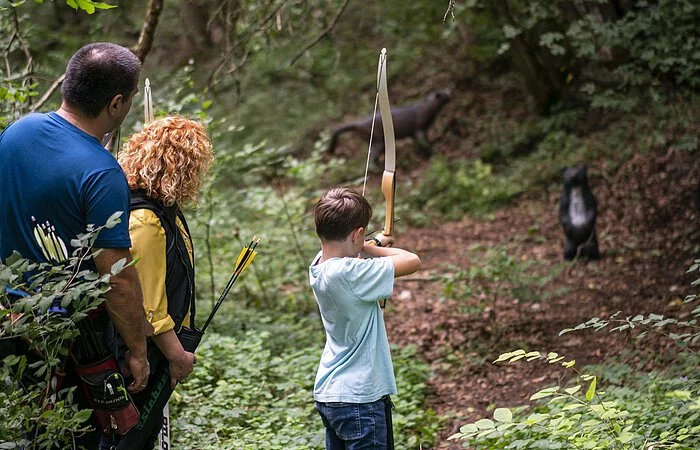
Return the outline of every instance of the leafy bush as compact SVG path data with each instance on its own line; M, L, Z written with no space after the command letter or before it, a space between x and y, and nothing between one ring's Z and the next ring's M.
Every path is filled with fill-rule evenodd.
M480 447L513 449L528 448L559 448L618 449L657 448L694 449L700 441L700 402L697 379L689 381L698 362L698 358L691 358L685 362L686 377L666 377L655 373L643 374L628 368L626 382L624 386L607 385L605 393L598 389L597 376L576 370L573 361L567 361L555 353L543 354L519 350L501 355L496 362L506 361L511 363L523 359L529 361L537 360L560 365L566 369L575 371L578 379L571 387L554 386L543 389L531 396L529 400L550 399L548 403L537 406L529 415L522 409L496 408L492 419L484 419L462 426L459 432L449 438L467 441Z
M464 425L451 439L493 448L612 448L616 449L657 448L694 449L700 442L700 379L696 376L700 356L695 349L700 339L700 328L697 324L700 308L696 306L691 313L692 319L682 321L653 314L632 316L622 319L615 315L609 320L593 319L561 333L592 328L597 331L612 325L611 331L642 330L636 337L641 338L650 333L659 333L673 340L685 354L678 357L677 365L662 373L645 374L628 368L624 370L623 383L616 386L613 379L607 383L605 392L599 390L598 376L592 374L595 368L585 372L577 371L574 360L568 361L556 353L527 352L521 349L503 354L494 362L543 361L575 372L576 380L571 387L558 386L548 387L532 395L529 400L550 399L547 403L540 404L528 415L526 408L496 408L492 419L483 419ZM689 272L700 271L700 260L696 260ZM685 303L697 302L698 296L692 295L686 298ZM700 284L700 278L692 284Z
M253 330L238 338L212 334L207 335L199 349L196 369L186 383L180 385L171 402L173 430L173 443L179 448L222 449L260 449L263 442L266 449L297 449L324 448L324 428L313 404L313 383L324 340L323 332L317 322L308 319L292 324L279 322L268 325L265 331ZM397 448L415 448L419 445L431 445L441 422L433 411L424 409L426 390L425 382L430 374L428 366L419 360L415 348L398 349L393 348L394 363L400 394L395 397L394 423Z
M536 261L521 261L510 253L507 247L501 246L488 249L485 253L479 252L472 260L467 269L449 273L441 277L445 296L464 301L474 297L479 298L482 302L478 305L480 311L488 308L492 320L496 322L498 310L496 303L500 300L514 299L520 302L529 302L548 298L546 293L542 293L544 286L555 276L559 273L560 269L556 268L548 273L542 274Z
M74 438L88 428L85 422L90 416L91 410L79 410L72 400L75 387L64 388L56 392L54 373L68 356L68 350L79 334L79 330L88 312L98 307L104 300L104 295L109 289L109 275L100 276L80 266L86 260L92 258L91 249L99 231L119 223L119 213L115 213L104 227L91 228L71 242L76 249L71 257L62 265L35 264L15 254L7 259L6 264L0 264L0 325L0 339L15 339L31 343L29 354L6 356L0 368L0 413L4 420L0 421L0 436L4 443L2 448L18 448L22 445L29 445L25 438L30 437L31 449L49 449L58 444L62 448L73 448ZM27 292L30 296L10 299L4 290L5 286ZM68 308L66 314L48 312L52 305ZM120 260L111 270L114 275L123 268L125 260ZM29 283L24 279L32 274Z
M474 161L458 160L448 160L444 158L435 158L426 173L420 184L411 195L409 202L416 208L428 209L439 213L450 219L458 219L467 212L478 215L487 213L506 204L511 197L519 192L519 187L508 184L503 178L497 176L492 173L492 166L483 163L478 159Z
M515 66L522 75L541 112L548 112L555 102L563 98L570 99L582 93L592 107L629 111L648 102L661 103L665 100L672 100L681 92L691 93L700 82L697 75L700 65L696 50L698 43L696 24L700 17L700 7L691 0L663 0L659 1L615 2L603 0L584 5L577 2L537 0L525 2L488 2L481 0L473 0L466 3L467 19L489 13L494 24L502 28L502 43L499 52L511 55Z

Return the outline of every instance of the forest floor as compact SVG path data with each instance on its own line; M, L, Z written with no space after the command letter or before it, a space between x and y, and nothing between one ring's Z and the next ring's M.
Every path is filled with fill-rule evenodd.
M558 222L558 193L523 196L488 219L465 218L455 222L434 223L431 227L396 230L400 246L417 251L424 265L416 275L398 280L393 301L385 310L390 342L403 346L414 344L432 368L428 406L450 418L435 447L441 449L463 448L457 442L447 440L461 425L490 415L494 406L509 407L528 404L530 395L543 388L561 383L565 371L539 362L500 365L491 363L502 353L516 349L553 351L577 361L577 367L604 362L615 356L643 369L662 368L671 341L651 338L634 343L628 334L586 330L558 336L560 331L596 317L606 318L620 310L623 316L652 313L686 318L690 310L681 300L693 291L690 282L695 278L685 273L697 254L700 237L693 200L697 165L688 152L662 148L656 153L634 157L621 166L610 179L592 176L592 185L598 201L597 233L603 258L597 261L578 260L573 264L562 263L563 234ZM514 290L480 284L468 292L465 278L461 290L446 296L447 273L484 265L484 249L503 246L528 275L543 282L527 285L532 296L526 301L514 297Z

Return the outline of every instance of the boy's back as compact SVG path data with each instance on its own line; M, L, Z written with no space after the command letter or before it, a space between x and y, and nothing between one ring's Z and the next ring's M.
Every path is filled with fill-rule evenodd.
M392 295L394 280L394 266L389 258L362 259L356 258L334 258L318 263L321 258L320 252L309 269L310 283L320 310L326 334L326 342L315 381L314 396L316 401L327 402L367 403L376 401L385 395L397 393L382 310L377 302Z
M317 373L314 392L316 407L326 430L326 450L345 450L357 448L371 448L379 450L393 450L392 405L390 395L397 392L382 310L379 306L379 301L391 295L395 277L413 273L421 266L418 256L405 250L387 247L394 243L392 237L379 235L369 242L365 236L372 212L369 202L359 193L347 188L333 188L323 195L314 209L316 232L321 241L322 248L309 268L309 280L321 313L326 335L326 342ZM360 253L371 259L359 259Z

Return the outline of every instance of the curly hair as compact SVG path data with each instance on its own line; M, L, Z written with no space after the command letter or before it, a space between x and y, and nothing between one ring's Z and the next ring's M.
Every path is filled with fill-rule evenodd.
M188 202L197 203L202 179L210 168L214 157L212 145L203 125L189 119L178 116L169 116L149 122L142 130L132 135L119 154L118 160L126 176L130 189L144 189L148 196L160 201L167 206Z

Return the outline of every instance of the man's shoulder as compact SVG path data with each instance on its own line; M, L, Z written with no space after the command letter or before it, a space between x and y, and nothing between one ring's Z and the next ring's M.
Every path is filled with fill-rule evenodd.
M14 126L18 127L34 125L50 121L51 119L50 113L39 113L35 112L27 115L19 119L11 124L10 126Z
M34 132L41 126L49 121L49 113L31 113L13 122L3 131L3 135L8 136L21 134L27 132Z

